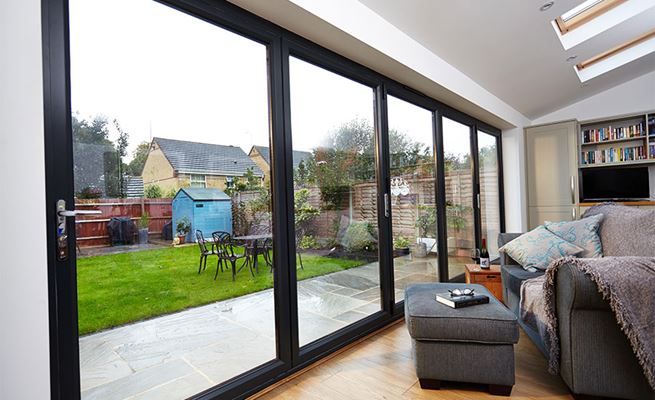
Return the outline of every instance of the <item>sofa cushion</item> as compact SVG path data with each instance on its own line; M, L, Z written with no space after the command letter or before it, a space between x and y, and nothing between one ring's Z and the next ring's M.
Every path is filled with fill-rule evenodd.
M515 294L520 297L520 288L523 281L543 275L544 271L539 270L535 272L528 271L524 269L519 265L507 265L501 267L501 274L503 285L509 290Z
M655 257L655 211L632 206L625 206L612 203L605 203L591 207L585 212L584 217L602 214L604 215L599 232L603 250L604 256L638 256Z
M437 341L472 342L494 344L506 344L517 343L519 336L518 325L516 316L496 299L484 286L475 284L439 283L412 284L406 289L405 302L405 316L410 336L416 340ZM473 287L476 293L489 295L489 303L457 309L453 309L436 301L436 294L463 287Z
M522 235L503 246L498 250L506 253L520 264L524 269L534 272L537 270L545 270L552 261L567 256L574 256L585 250L576 245L565 240L549 231L542 224L533 230Z
M544 225L549 231L574 244L584 249L584 251L578 254L578 257L585 258L597 258L603 256L601 241L598 232L600 226L603 219L603 214L596 214L579 220L573 221L552 222L546 221Z

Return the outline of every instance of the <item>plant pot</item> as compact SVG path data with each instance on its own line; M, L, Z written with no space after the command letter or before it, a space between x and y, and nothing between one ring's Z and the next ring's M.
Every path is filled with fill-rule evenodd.
M393 258L400 257L410 254L410 250L409 247L405 247L403 248L394 248L393 253Z
M178 243L181 244L185 244L186 239L186 235L178 235Z
M412 246L412 250L411 252L413 257L421 258L425 258L427 255L427 246L425 243L421 242Z
M148 228L143 228L138 230L138 243L141 244L147 244L148 242Z

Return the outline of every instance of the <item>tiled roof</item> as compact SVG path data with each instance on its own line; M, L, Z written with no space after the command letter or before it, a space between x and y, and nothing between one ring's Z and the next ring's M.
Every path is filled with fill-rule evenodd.
M305 151L293 150L293 165L294 169L298 167L301 161L306 161L313 155L309 152ZM263 146L252 146L259 152L270 166L270 151L269 147Z
M253 173L257 176L263 176L261 169L254 163L240 147L201 143L177 140L161 138L153 138L153 141L157 143L176 172L183 173L204 174L230 176L243 176L248 169L252 169Z

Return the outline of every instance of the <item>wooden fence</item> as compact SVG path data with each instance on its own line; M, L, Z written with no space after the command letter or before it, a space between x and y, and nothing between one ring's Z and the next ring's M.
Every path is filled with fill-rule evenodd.
M76 230L77 242L80 247L99 246L105 246L110 244L110 239L107 230L107 224L112 217L130 217L137 225L139 220L144 213L149 214L149 222L148 226L149 234L157 237L161 235L163 225L172 219L172 199L168 198L155 199L133 198L111 198L109 199L76 199L75 207L79 210L99 210L103 213L100 215L80 216L76 218Z

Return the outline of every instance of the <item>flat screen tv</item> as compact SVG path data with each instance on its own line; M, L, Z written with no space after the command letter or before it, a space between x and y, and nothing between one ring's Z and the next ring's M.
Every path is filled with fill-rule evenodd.
M638 166L640 167L602 168L591 168L582 170L581 179L581 196L583 201L636 200L650 198L649 177L649 171L648 167Z

